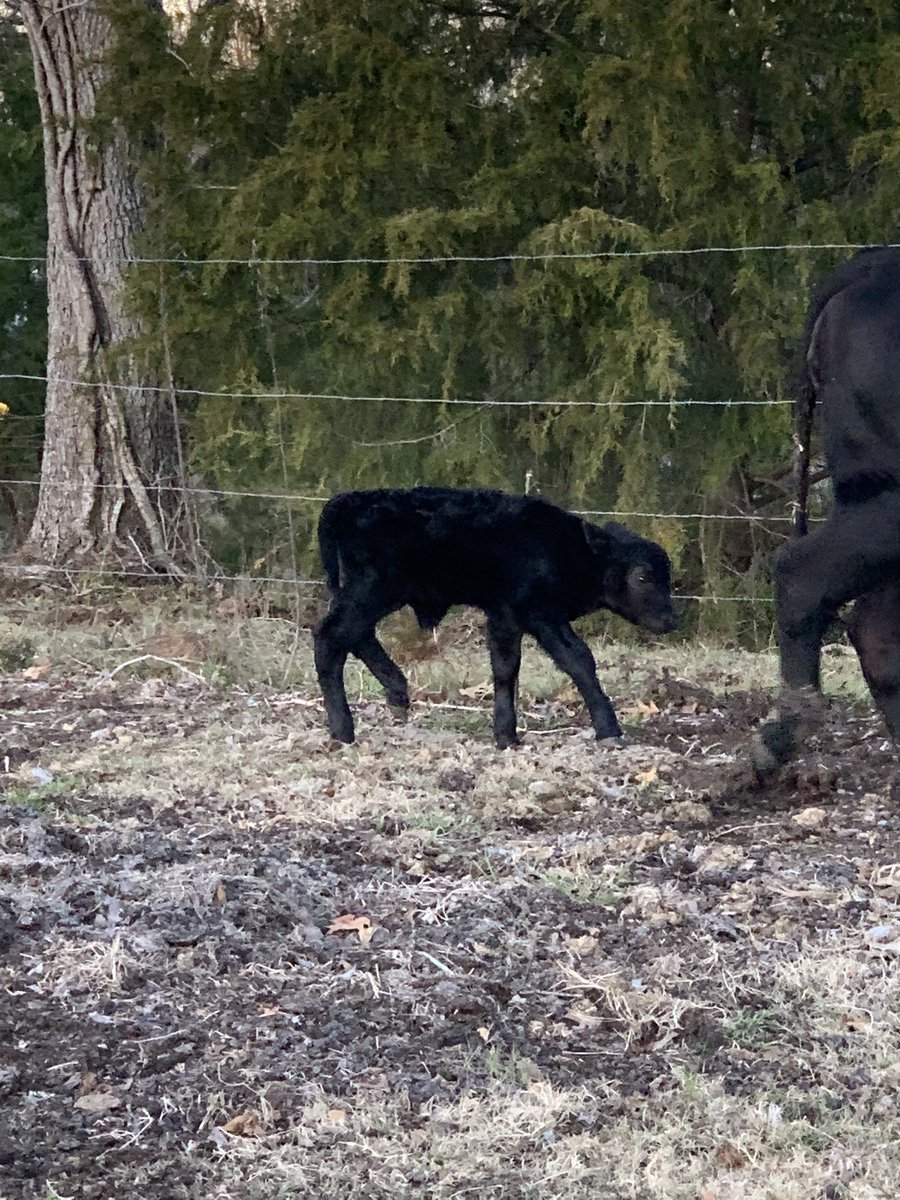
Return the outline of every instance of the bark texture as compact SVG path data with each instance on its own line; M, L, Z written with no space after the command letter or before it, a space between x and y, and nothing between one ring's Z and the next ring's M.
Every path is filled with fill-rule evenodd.
M173 406L170 397L158 387L160 379L133 349L141 327L124 306L125 268L142 221L142 205L124 132L106 127L100 137L94 123L98 90L104 82L104 56L112 44L114 30L100 7L66 0L22 0L21 11L32 51L43 125L48 219L48 306L49 328L45 438L38 508L22 556L54 565L110 557L126 562L143 561L157 569L176 570L178 507L173 486L181 483Z

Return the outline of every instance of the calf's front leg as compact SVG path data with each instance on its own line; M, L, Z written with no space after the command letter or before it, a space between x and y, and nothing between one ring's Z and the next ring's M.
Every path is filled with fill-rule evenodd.
M388 706L397 718L405 720L410 704L408 685L405 675L383 647L374 629L352 646L352 653L362 661L385 690Z
M900 515L900 494L891 491L863 504L836 505L828 521L819 531L795 541L780 551L775 560L775 591L781 670L781 690L776 709L755 733L751 745L751 762L761 782L799 753L805 735L822 720L824 706L820 689L820 657L823 635L841 604L882 588L886 574L895 579L900 570L896 531ZM860 617L863 632L869 623L865 604Z
M530 631L558 667L570 676L584 699L598 740L622 737L622 731L610 700L602 690L597 677L595 660L588 646L567 623L540 622L532 624Z
M516 711L516 691L521 659L522 630L511 618L489 613L486 632L492 667L494 699L493 726L495 742L498 748L504 749L518 743Z

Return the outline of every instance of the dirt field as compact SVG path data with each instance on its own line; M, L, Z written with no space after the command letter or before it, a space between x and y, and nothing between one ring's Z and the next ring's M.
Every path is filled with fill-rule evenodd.
M889 790L894 761L842 646L827 655L834 712L819 745L769 793L749 791L738 772L748 731L769 706L775 659L712 648L595 646L601 673L630 733L625 749L599 749L570 685L529 647L521 686L522 747L501 753L491 747L487 658L476 629L459 626L440 650L395 628L391 643L410 671L418 698L407 726L393 725L372 684L356 666L347 671L361 738L354 747L329 746L311 673L308 635L270 614L103 595L81 598L6 598L0 635L0 1195L6 1200L361 1198L675 1200L894 1200L900 1177L900 816Z

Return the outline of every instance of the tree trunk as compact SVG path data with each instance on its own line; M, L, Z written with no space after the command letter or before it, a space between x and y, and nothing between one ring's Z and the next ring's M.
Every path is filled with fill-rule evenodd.
M160 379L136 348L141 323L124 308L125 258L131 257L142 218L142 202L123 130L106 131L99 137L90 127L105 74L104 57L116 36L101 8L65 0L22 0L21 11L32 51L43 125L48 221L48 353L45 437L38 507L21 557L57 565L104 559L178 573L175 561L182 549L177 486L183 482L174 401L159 385Z

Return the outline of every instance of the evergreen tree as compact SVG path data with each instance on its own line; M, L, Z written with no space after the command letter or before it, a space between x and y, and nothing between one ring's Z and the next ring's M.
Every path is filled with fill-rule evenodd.
M896 64L900 13L882 0L848 9L834 2L720 4L711 0L551 0L512 4L305 0L260 17L233 4L205 8L185 30L174 55L142 65L124 39L119 43L136 131L165 130L144 166L156 194L144 248L185 262L164 272L165 322L179 384L208 392L240 391L247 399L200 398L193 419L193 461L209 480L228 487L330 492L348 486L437 482L523 487L527 477L554 501L595 510L789 515L790 406L744 403L783 400L810 283L837 255L796 252L656 256L647 252L716 246L890 240L898 209ZM782 525L636 519L630 522L660 539L679 557L689 588L753 595L769 588L763 572ZM197 265L202 259L358 259L598 253L622 257L410 264ZM355 396L443 397L443 404L253 398L282 391ZM159 268L148 265L135 280L135 301L148 315L160 313ZM705 609L707 622L733 623L740 606ZM316 509L300 505L296 517L308 538ZM272 518L269 503L250 519Z
M31 58L25 36L12 22L0 22L0 161L5 165L0 173L0 246L7 260L0 260L0 374L43 375L46 346L46 289L42 258L47 243L39 110L35 94ZM8 380L0 383L0 400L10 409L0 428L0 514L14 539L23 537L28 514L34 503L33 489L15 486L4 481L36 478L39 464L43 385L25 380ZM16 262L11 258L31 256L36 260Z

